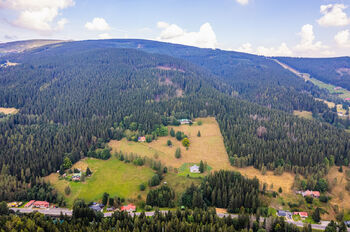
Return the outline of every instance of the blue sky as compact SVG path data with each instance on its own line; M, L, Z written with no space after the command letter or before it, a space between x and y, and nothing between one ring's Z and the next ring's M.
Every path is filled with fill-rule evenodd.
M74 40L116 38L140 38L192 45L194 46L235 50L265 55L312 56L320 57L350 55L350 0L146 0L17 0L0 0L0 41L4 42L18 40L47 38L52 39L70 39Z

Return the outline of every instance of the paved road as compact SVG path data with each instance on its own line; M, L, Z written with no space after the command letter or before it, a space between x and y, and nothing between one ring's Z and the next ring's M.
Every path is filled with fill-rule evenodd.
M21 212L22 213L30 213L36 211L37 211L43 214L51 216L59 216L61 213L70 216L72 215L72 210L64 208L53 208L45 209L25 208L11 208L12 210ZM314 229L323 230L325 229L329 222L330 221L321 221L321 223L319 224L312 224L312 228ZM286 220L286 222L293 224L299 227L303 227L304 223L291 220ZM238 217L238 215L234 214L230 214L218 213L217 215L222 218L231 215L231 217ZM153 216L155 212L145 212L146 216ZM107 212L109 213L104 213L104 216L107 217L111 216L114 213L110 212ZM136 213L131 213L131 215L140 215L139 211ZM161 211L162 213L166 213L168 211ZM350 232L350 228L347 230Z

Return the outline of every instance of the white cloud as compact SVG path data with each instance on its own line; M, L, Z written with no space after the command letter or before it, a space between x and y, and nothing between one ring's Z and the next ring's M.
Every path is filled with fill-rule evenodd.
M299 37L300 35L301 39L300 43L296 45L295 49L302 52L309 51L315 51L328 48L326 45L325 45L320 41L314 42L315 38L315 36L313 30L313 26L309 24L307 24L302 27L301 32L299 32Z
M242 52L248 53L261 55L268 56L289 56L293 55L293 51L288 47L286 43L282 42L280 46L276 47L272 47L258 46L255 50L252 45L253 44L247 43L245 43L241 45L237 50L236 48L237 51Z
M52 25L55 19L59 14L60 10L73 6L75 4L73 0L0 0L0 8L13 10L18 13L17 17L12 23L13 25L24 28L43 32L47 32L53 30ZM62 21L62 18L57 25L58 28L62 28L67 21Z
M237 49L235 49L239 52L250 53L254 53L254 51L252 47L252 44L248 42L243 44Z
M175 24L169 24L165 22L158 22L157 25L158 28L162 29L160 35L157 39L161 41L182 44L199 47L206 48L216 48L217 44L216 35L209 23L204 23L200 28L198 32L187 32Z
M341 4L329 4L327 5L321 5L320 7L320 11L323 16L318 20L316 21L320 24L319 25L327 27L332 26L345 26L349 24L350 24L350 19L344 11L347 7L345 5Z
M345 47L350 48L350 31L348 30L344 30L339 32L334 36L334 38L338 46L343 47Z
M62 19L57 22L57 26L59 30L62 30L64 27L69 21L65 18Z
M103 33L98 35L99 39L111 39L111 38L110 34L107 33Z
M289 56L293 55L293 54L292 50L288 47L286 43L282 42L280 46L275 48L276 47L269 47L259 46L257 49L257 54L267 56Z
M165 22L161 21L160 20L157 24L157 27L161 29L165 29L165 28L169 27L169 24Z
M249 3L249 0L236 0L236 2L242 5L245 5Z
M87 22L85 25L85 29L86 28L89 30L101 31L105 31L110 30L110 27L104 18L95 17L91 22Z

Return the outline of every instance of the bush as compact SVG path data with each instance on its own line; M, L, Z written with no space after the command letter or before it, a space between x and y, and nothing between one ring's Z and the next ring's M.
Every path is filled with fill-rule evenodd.
M307 196L305 196L305 199L307 203L312 204L313 202L313 197Z
M188 138L184 138L182 141L183 146L187 148L189 147L190 143L190 142Z
M281 193L282 193L282 189L283 188L279 187L278 192Z
M144 209L146 210L144 211L151 211L153 209L152 206L148 205L146 205Z
M172 144L171 140L167 140L167 146L172 146Z
M177 131L175 135L176 139L179 141L181 141L184 137L184 133L180 131Z
M141 183L139 187L140 191L144 191L146 188L145 184L142 183L142 185Z
M146 137L146 141L147 143L151 143L153 139L152 136L153 135L147 135Z
M170 132L170 136L173 137L175 137L175 132L173 128L171 128Z
M179 159L180 157L181 159L181 152L180 148L177 148L175 154L175 158Z
M155 174L151 179L149 182L149 186L152 186L150 187L155 186L156 186L160 184L160 178L158 174Z
M321 195L319 199L321 203L322 202L327 203L329 201L329 197L324 195Z
M137 158L133 161L134 165L141 166L145 165L144 164L144 160L141 158L139 157Z
M71 191L71 190L70 186L66 186L64 190L66 195L70 195Z

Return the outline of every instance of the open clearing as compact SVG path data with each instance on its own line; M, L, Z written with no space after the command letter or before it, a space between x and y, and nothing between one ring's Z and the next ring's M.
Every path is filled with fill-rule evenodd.
M313 119L312 114L312 112L308 111L301 111L295 110L294 109L293 114L299 117L300 117L307 119Z
M336 167L332 167L327 176L328 181L329 181L331 187L331 191L330 191L332 198L330 202L331 204L340 206L339 207L339 209L349 209L350 207L350 196L349 191L346 190L345 187L347 183L346 176L346 170L350 170L348 167L343 166L343 172L339 172L338 169L340 168ZM335 183L335 179L336 177L336 181Z
M295 74L297 76L302 78L306 81L310 81L315 85L321 88L326 89L332 94L336 95L340 98L344 99L346 98L350 98L350 91L347 90L343 88L336 88L337 86L323 82L314 78L310 77L310 75L306 73L301 73L288 65L281 62L276 59L271 59L280 65L284 68Z
M253 167L237 168L230 165L227 153L223 143L223 139L217 121L212 117L206 118L197 118L195 122L202 121L202 126L195 123L191 126L187 125L182 125L177 127L173 127L175 131L183 131L189 138L190 142L190 146L188 150L183 147L181 143L171 136L161 137L157 140L150 143L143 143L128 141L124 139L120 141L113 140L108 144L112 149L112 153L118 151L122 151L126 153L132 153L153 158L158 157L159 160L168 167L179 168L185 163L198 163L202 160L207 162L208 165L212 168L211 171L216 171L221 169L238 171L242 174L250 178L256 177L263 183L267 183L269 187L273 185L273 190L277 191L279 187L282 187L283 193L291 193L294 180L294 175L290 173L285 173L279 177L269 171L264 175L258 170ZM180 159L176 159L174 155L177 147L181 147L181 153L182 157ZM166 145L167 140L171 140L173 144L172 148ZM201 137L197 137L198 130L201 132Z
M15 108L6 108L0 107L0 113L7 114L14 114L18 113L19 110Z
M147 185L148 180L154 175L154 171L147 167L139 167L132 164L127 164L113 157L108 160L101 160L90 158L85 159L80 161L73 166L73 168L84 168L89 167L93 173L91 177L86 178L86 182L73 182L62 179L60 181L58 173L54 173L45 178L57 189L59 193L66 197L67 206L72 206L75 199L80 198L88 202L101 200L104 192L109 193L112 197L117 196L125 198L125 199L132 198L136 199L139 194L145 198L146 191L141 192L139 189L139 184L144 183ZM71 192L69 196L64 193L64 189L68 184L71 188Z

